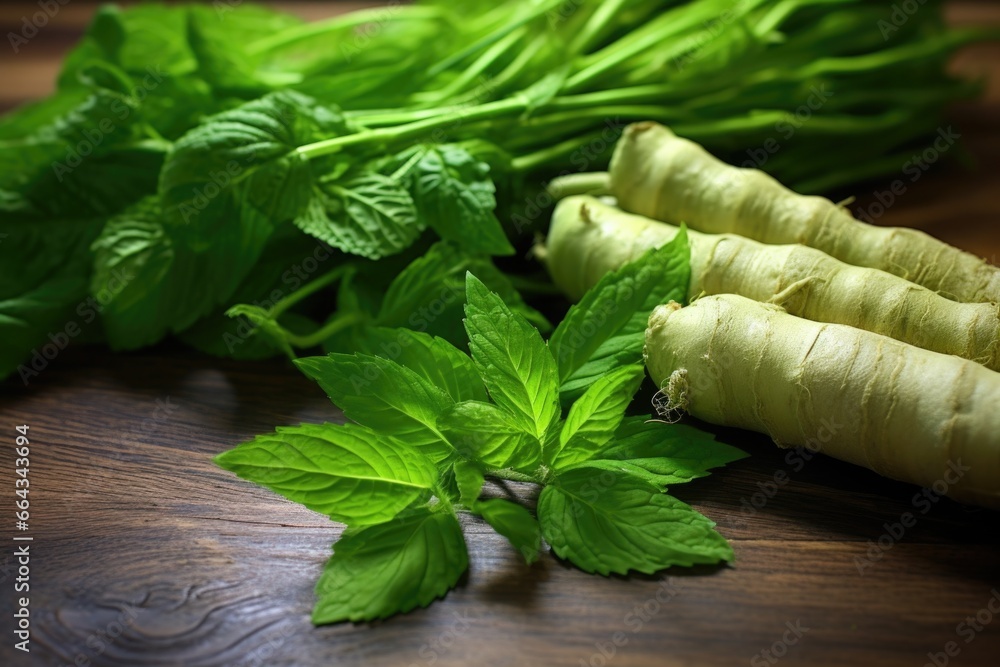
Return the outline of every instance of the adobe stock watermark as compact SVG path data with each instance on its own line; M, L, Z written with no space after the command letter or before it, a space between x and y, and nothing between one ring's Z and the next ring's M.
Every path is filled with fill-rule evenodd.
M881 19L876 23L885 42L888 41L892 35L899 31L909 20L912 16L916 14L922 6L926 4L927 0L903 0L902 2L896 3L891 6L891 12L888 19Z
M830 442L833 437L845 426L832 419L823 418L815 437L808 439L805 445L788 450L784 458L785 464L790 467L793 473L798 473L822 450L822 446ZM791 481L791 475L783 469L777 469L770 480L757 482L758 491L748 497L740 498L741 512L745 515L753 517L768 504L767 503L777 495L779 491Z
M90 667L116 643L128 629L133 626L137 618L141 615L142 609L136 602L121 605L119 613L115 618L108 622L102 630L96 630L90 633L85 641L86 650L81 650L75 655L72 663L61 667Z
M929 488L925 488L913 496L911 503L916 513L908 511L901 514L896 522L883 524L884 533L874 540L868 540L866 553L862 556L854 556L853 560L859 575L864 576L867 569L883 559L886 553L902 540L908 530L917 524L919 517L927 514L943 496L945 496L951 487L958 483L971 468L962 464L961 459L947 462L948 468L939 480L935 481Z
M622 624L625 629L616 631L605 639L594 642L594 652L587 658L579 658L579 667L605 667L629 644L630 638L641 632L681 591L678 581L672 578L667 578L661 581L654 594L625 613L622 619Z
M408 667L420 667L421 664L430 665L436 664L441 658L449 653L453 648L468 632L472 625L467 610L460 613L456 611L452 612L452 619L450 623L430 640L422 644L418 650L418 655L421 659L421 663L413 662L409 663Z
M855 213L855 217L869 223L873 223L895 204L898 198L906 194L910 185L917 182L940 158L954 146L961 137L959 133L954 131L952 125L945 128L938 128L937 135L932 144L921 152L914 155L900 166L903 175L908 177L909 186L905 179L894 179L887 190L873 190L875 201L864 207L860 207Z
M21 48L37 35L41 29L48 25L49 21L58 14L62 6L67 5L70 0L39 0L35 3L39 10L30 15L22 16L20 30L16 32L8 32L7 37L12 49L15 54L19 53Z
M688 50L673 59L674 66L679 73L701 58L704 54L707 46L715 40L744 13L744 7L748 4L748 0L739 0L732 7L713 18L703 23L703 28L693 39L694 45Z
M745 160L740 166L746 168L761 168L769 161L770 157L778 153L782 147L782 141L787 142L834 96L834 92L825 83L818 85L813 85L806 100L794 110L788 113L785 118L776 122L774 128L781 140L772 136L765 140L762 145L756 148L747 149L746 153L749 159Z
M775 664L788 654L790 648L798 644L810 629L802 625L801 619L797 619L794 623L790 621L786 622L785 629L780 638L773 642L771 646L762 650L750 659L750 667L767 667Z
M947 667L953 658L957 657L962 651L964 647L971 643L978 637L1000 612L1000 591L994 588L990 590L991 596L985 605L973 615L966 618L956 626L955 633L962 641L961 645L958 641L949 641L943 646L941 651L927 653L928 660L923 667Z
M75 311L77 317L69 320L59 328L46 334L49 341L31 350L28 361L19 365L17 370L22 383L27 387L32 379L36 378L49 367L50 363L93 323L111 301L134 279L135 275L116 269L111 272L110 277L102 289L87 297L78 304Z
M620 117L605 119L604 126L598 134L570 154L569 160L574 169L560 172L558 177L585 172L591 169L595 162L604 162L603 158L617 143L627 124L622 121ZM525 197L522 205L517 208L512 207L510 221L516 233L520 234L526 229L530 229L557 202L547 188L542 188L536 195Z
M82 138L69 148L64 159L52 163L52 168L57 180L61 183L65 177L82 164L85 158L94 153L100 146L120 129L122 125L136 110L149 93L159 86L166 75L158 66L147 66L146 74L134 89L131 95L113 100L109 106L110 115L103 117L92 126L81 130Z
M172 400L171 396L167 395L152 401L152 407L145 418L133 420L125 427L118 430L116 440L120 448L113 453L113 458L120 460L125 458L125 452L123 448L127 448L137 441L142 442L159 432L181 407Z

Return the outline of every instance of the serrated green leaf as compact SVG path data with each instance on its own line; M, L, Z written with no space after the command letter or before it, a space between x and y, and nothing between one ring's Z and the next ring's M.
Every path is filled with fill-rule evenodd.
M410 194L394 180L376 173L361 174L343 182L317 182L313 189L313 195L305 211L295 219L295 224L305 232L345 252L373 259L377 259L403 251L415 242L425 227L424 221L418 220L416 208Z
M723 466L746 457L746 453L734 447L715 441L714 436L700 429L681 424L665 424L646 417L625 419L609 445L578 465L595 468L627 470L630 474L644 478L660 487L682 484L707 475L711 469Z
M365 354L349 355L332 353L324 357L299 358L295 363L300 370L320 385L331 399L343 412L346 417L386 435L392 435L419 449L436 463L448 458L455 452L436 427L437 417L455 404L450 396L415 372L390 360Z
M597 379L622 366L642 362L644 337L649 315L656 306L671 300L681 303L686 297L690 277L689 250L686 232L684 228L671 242L608 274L575 305L571 308L550 339L549 346L558 363L562 400L565 404L577 399Z
M311 619L316 625L346 621L367 621L379 619L428 605L454 587L468 567L468 555L460 525L453 513L422 508L406 514L390 522L346 533L335 545L333 556L328 562L316 588L317 602Z
M499 296L491 291L477 278L469 272L467 280L466 328L473 360L494 402L510 412L522 429L543 440L558 423L560 416L558 389L558 375L555 362L538 331L519 315L512 312Z
M444 339L404 328L368 327L365 331L360 351L392 360L408 368L448 394L455 402L488 400L486 389L470 357Z
M543 535L556 554L586 571L604 575L634 571L649 574L668 567L715 563L732 560L733 554L725 539L714 530L714 523L681 501L661 493L659 489L645 480L618 471L577 468L560 473L553 484L545 487L540 496L537 509Z
M277 92L208 118L176 142L163 167L159 186L166 223L178 229L178 236L197 252L222 245L235 245L242 251L229 269L241 277L255 261L275 224L295 218L306 208L312 195L315 166L297 152L298 146L347 132L347 125L339 113L318 105L311 98L288 91Z
M467 338L462 322L465 299L466 272L471 271L491 289L499 294L512 310L522 315L539 328L548 329L552 327L541 314L527 305L505 275L495 267L489 258L469 254L459 246L448 242L440 242L431 247L425 255L414 261L401 272L388 288L375 321L380 326L409 328L443 337L454 345L466 346Z
M358 425L304 424L299 426L278 428L274 434L261 435L214 458L217 464L245 479L257 483L334 520L353 526L367 526L387 521L416 501L430 498L437 476L433 463L408 444Z
M494 211L496 206L495 187L489 176L489 166L475 158L461 146L450 144L421 146L412 167L405 173L421 216L443 239L461 243L468 252L492 255L511 255L514 251Z
M454 405L440 416L437 423L439 429L449 440L460 455L479 461L489 467L499 469L510 468L529 473L534 472L541 459L541 446L537 437L531 432L526 430L523 422L516 420L510 412L490 403L469 401Z
M633 365L618 369L596 380L571 407L559 436L558 449L552 453L550 459L555 469L564 468L591 457L613 438L635 393L646 375L643 365Z
M485 520L500 534L506 538L522 556L528 564L535 562L539 557L541 549L541 530L538 522L527 509L516 503L500 498L495 498L477 502L474 509Z

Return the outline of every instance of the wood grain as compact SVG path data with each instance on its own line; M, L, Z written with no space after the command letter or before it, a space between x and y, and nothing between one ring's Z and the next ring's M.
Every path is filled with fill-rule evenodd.
M1000 618L992 619L966 643L957 626L987 607L1000 585L997 515L943 500L922 513L912 500L919 490L820 456L798 467L763 438L718 428L719 438L749 450L753 457L676 492L718 522L739 557L733 567L670 571L654 577L594 578L548 556L529 569L498 536L474 520L467 524L471 573L442 603L380 623L313 628L309 622L313 587L341 527L214 467L211 456L276 425L341 419L341 415L313 385L283 362L241 363L209 359L165 344L141 353L115 355L96 349L69 349L26 390L15 380L0 385L0 494L11 498L14 424L31 425L33 652L29 657L13 650L9 628L14 600L11 516L0 520L5 543L0 554L0 665L92 665L96 667L377 665L712 666L770 664L763 655L797 622L804 630L779 661L784 665L922 665L953 640L962 649L949 665L995 665L1000 654ZM912 185L878 222L916 226L997 261L1000 214L1000 49L987 45L968 50L955 64L962 71L987 73L989 84L986 100L957 109L952 118L979 170L944 165ZM45 93L64 49L91 9L81 3L61 16L67 26L25 60L4 58L3 103ZM954 22L1000 23L1000 9L993 2L953 4ZM918 523L882 552L872 547L905 512L915 513ZM869 204L890 179L863 188L860 205ZM780 470L789 481L769 487ZM1 22L19 13L5 5Z

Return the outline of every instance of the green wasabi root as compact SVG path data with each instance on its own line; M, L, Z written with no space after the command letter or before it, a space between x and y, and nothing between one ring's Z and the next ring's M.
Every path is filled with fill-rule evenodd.
M958 303L884 271L848 265L818 250L800 245L766 245L741 236L704 234L689 230L692 275L688 297L690 301L704 294L738 294L756 301L780 304L793 315L819 322L842 324L885 335L921 348L972 360L1000 371L1000 307L986 303ZM575 301L607 273L672 240L679 228L625 212L589 197L573 197L560 202L555 211L546 246L546 262L555 284Z
M711 423L749 429L769 435L780 447L809 446L836 458L865 467L891 478L937 489L958 500L1000 510L1000 375L968 360L916 348L884 336L846 326L813 322L787 314L783 309L734 295L707 296L682 309L675 304L659 307L650 318L645 350L647 369L659 386L671 388L660 405L665 413L681 410Z
M822 251L846 263L886 271L960 302L1000 302L1000 268L914 229L878 227L856 220L847 210L822 197L797 195L760 170L732 167L718 160L694 142L679 138L664 126L646 121L628 126L618 143L610 167L611 187L621 209L668 222L684 221L694 229L708 233L735 233L768 244L803 244Z

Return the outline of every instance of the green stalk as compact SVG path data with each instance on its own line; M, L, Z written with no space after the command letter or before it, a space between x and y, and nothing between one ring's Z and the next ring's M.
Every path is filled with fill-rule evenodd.
M403 141L420 137L433 130L451 126L513 116L523 112L527 107L527 101L515 97L485 104L465 110L461 110L398 126L363 131L354 134L313 143L299 147L297 151L304 159L312 159L337 152L345 148L359 144L390 143Z
M385 22L390 14L401 16L392 16L391 20L409 19L414 20L422 20L443 18L451 22L455 21L452 14L440 8L416 5L416 6L375 7L359 10L327 19L290 28L254 42L247 47L247 53L251 55L259 55L311 37L341 31L349 31L369 23Z
M440 90L419 96L418 100L422 101L429 106L435 106L459 93L471 82L521 40L527 32L522 28L510 33L494 44L473 63L462 71L457 78Z
M354 266L350 264L346 264L336 268L307 284L279 301L269 310L269 314L276 319L289 308L316 292L340 279L346 274L354 270Z
M340 313L315 332L307 335L297 335L283 329L286 341L291 345L300 349L306 349L318 346L332 336L357 324L363 323L367 318L363 313L351 312L347 313Z

